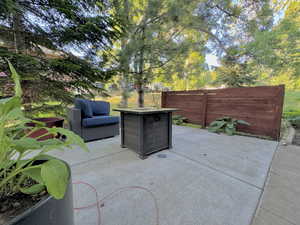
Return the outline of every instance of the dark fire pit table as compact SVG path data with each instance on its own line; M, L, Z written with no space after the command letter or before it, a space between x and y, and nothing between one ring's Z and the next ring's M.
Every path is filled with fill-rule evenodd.
M117 108L113 110L121 112L121 147L125 148L126 147L131 149L138 153L141 159L145 159L149 154L165 149L172 148L172 112L177 111L177 109L171 108L162 108L158 109L154 108Z

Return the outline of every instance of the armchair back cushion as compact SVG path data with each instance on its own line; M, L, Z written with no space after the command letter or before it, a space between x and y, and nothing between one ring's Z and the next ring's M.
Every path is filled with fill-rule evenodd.
M93 112L93 116L105 116L109 115L110 111L110 104L109 102L101 101L90 101L92 110Z
M82 117L85 118L89 118L93 117L93 113L91 105L89 100L82 99L78 98L76 98L75 101L75 108L80 109L81 111Z

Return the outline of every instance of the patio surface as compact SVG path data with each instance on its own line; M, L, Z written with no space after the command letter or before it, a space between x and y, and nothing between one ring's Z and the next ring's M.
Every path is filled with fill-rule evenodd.
M291 145L289 146L280 146L273 160L266 187L265 188L259 209L254 220L253 225L299 225L300 223L300 184L300 147Z
M159 215L159 225L250 225L257 209L273 155L278 146L278 142L239 136L229 136L210 133L204 130L194 128L173 126L173 149L160 152L152 155L147 160L142 160L132 151L120 148L120 137L112 138L88 143L89 153L80 150L76 150L53 153L71 164L73 180L87 182L96 188L100 199L120 188L131 186L140 186L146 188L154 195L158 205ZM156 218L157 214L153 198L146 190L131 188L116 194L104 201L101 209L102 225L157 225ZM85 206L95 202L95 192L85 185L77 184L73 186L75 207ZM76 225L98 225L97 208L94 208L76 211L75 216Z

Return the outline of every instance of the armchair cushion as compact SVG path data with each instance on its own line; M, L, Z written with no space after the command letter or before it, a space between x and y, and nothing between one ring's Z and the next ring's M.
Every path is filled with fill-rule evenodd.
M106 115L108 116L110 112L110 104L109 102L101 101L90 101L94 117L95 116L102 116Z
M89 118L93 117L93 113L90 101L88 100L77 98L75 100L75 108L77 108L81 110L82 116L84 118Z
M95 116L91 118L84 118L82 121L82 126L86 128L93 127L95 127L103 125L114 124L119 123L119 117L115 116Z

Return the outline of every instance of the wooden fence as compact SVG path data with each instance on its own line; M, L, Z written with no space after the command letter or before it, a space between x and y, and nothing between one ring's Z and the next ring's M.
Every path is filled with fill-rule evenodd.
M253 87L231 88L208 90L178 91L162 92L162 107L168 107L177 108L181 110L176 113L187 118L189 122L201 125L204 127L208 126L211 122L220 117L229 116L233 118L245 120L252 125L248 126L240 125L237 130L257 135L269 136L277 141L280 137L280 133L282 112L284 97L284 85L277 86L265 86Z

